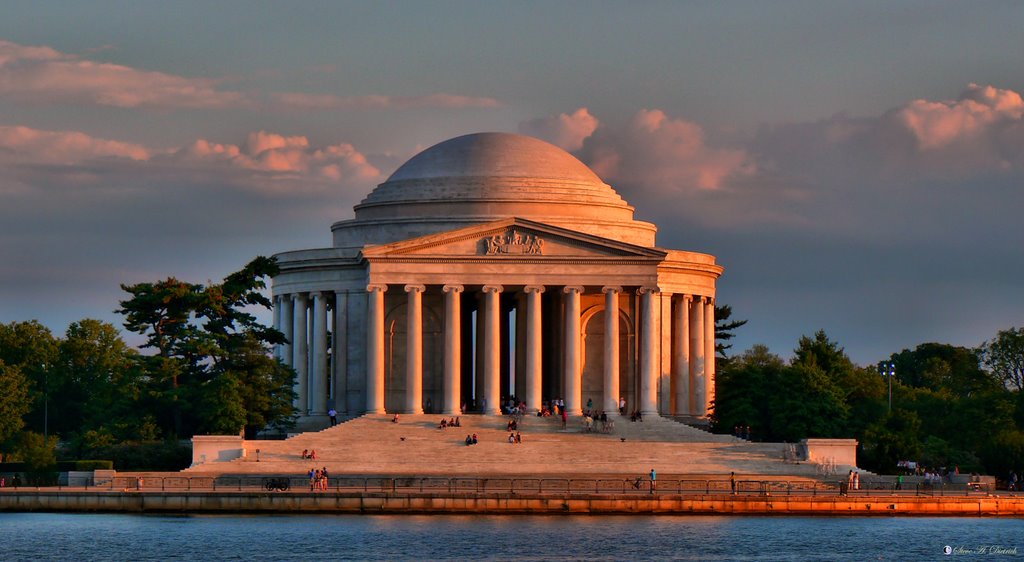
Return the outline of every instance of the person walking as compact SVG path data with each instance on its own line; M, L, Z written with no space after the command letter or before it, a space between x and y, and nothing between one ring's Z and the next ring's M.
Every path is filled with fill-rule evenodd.
M655 469L652 468L650 472L650 492L652 495L655 491L656 485L656 473Z

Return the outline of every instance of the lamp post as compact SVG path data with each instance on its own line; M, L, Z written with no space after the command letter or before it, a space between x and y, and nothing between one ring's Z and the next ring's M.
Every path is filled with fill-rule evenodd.
M884 362L880 364L879 369L880 375L888 377L888 409L890 413L892 409L892 379L896 373L894 362Z

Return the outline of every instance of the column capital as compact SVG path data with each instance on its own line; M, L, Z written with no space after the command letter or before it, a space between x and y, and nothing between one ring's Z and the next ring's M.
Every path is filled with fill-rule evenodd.
M680 294L681 300L685 302L689 302L693 300L693 296L689 294Z
M306 300L307 298L307 293L297 292L295 293L291 293L291 298L293 301Z
M578 294L582 294L584 292L584 288L582 286L571 285L563 287L563 291L566 295L574 292Z
M545 287L542 285L527 285L523 287L523 292L527 294L534 293L541 294L545 292Z
M464 292L464 286L460 284L445 284L442 288L443 292L448 293L456 293L456 294Z
M647 287L641 286L636 291L638 295L659 293L659 287Z
M316 298L321 297L323 296L323 292L318 290L317 291L313 291L309 292L309 298Z
M602 293L608 294L609 293L622 293L622 286L606 286L601 289Z
M416 292L420 293L425 292L426 288L423 284L409 284L405 285L404 289L406 293Z
M382 293L386 292L388 289L388 284L372 283L367 285L366 290L368 292L376 292L378 291Z
M482 287L482 292L487 293L500 293L504 291L503 285L486 285Z

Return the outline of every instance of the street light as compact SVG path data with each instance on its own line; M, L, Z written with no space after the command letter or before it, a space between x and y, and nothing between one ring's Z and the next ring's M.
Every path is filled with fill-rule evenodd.
M880 364L879 369L880 375L888 377L888 408L891 413L892 407L892 378L896 375L895 364L892 362L884 362Z

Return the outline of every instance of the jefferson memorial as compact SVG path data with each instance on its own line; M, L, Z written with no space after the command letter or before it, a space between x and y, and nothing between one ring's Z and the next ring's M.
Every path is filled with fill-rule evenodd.
M505 133L476 133L435 144L407 161L354 208L354 218L332 224L333 246L276 254L280 272L273 280L274 324L292 343L276 348L277 355L297 372L295 388L301 425L323 424L331 407L343 416L390 413L458 415L461 411L498 415L503 402L513 395L535 413L545 402L559 397L570 415L581 415L585 407L612 413L624 399L627 413L707 417L715 390L714 305L716 282L723 269L710 254L658 247L656 225L634 219L634 209L592 171L568 152L535 138Z

